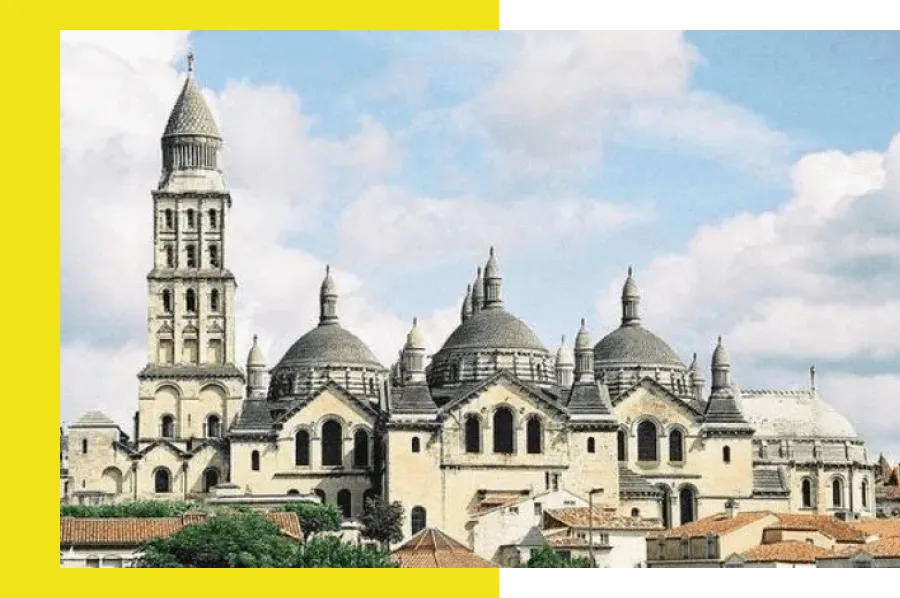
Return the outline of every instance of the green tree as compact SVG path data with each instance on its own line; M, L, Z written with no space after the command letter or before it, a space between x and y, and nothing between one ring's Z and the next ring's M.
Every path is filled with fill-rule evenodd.
M102 505L60 505L60 517L100 518L149 517L179 517L189 511L203 511L202 505L181 501L165 501L146 500L118 504Z
M567 559L550 547L545 546L533 551L528 561L518 566L520 568L590 568L589 560L583 558Z
M390 542L400 542L404 536L402 527L404 518L404 511L401 503L396 501L390 504L378 497L371 497L366 499L363 515L360 519L363 537L377 541L384 547L388 546Z
M391 561L389 555L384 551L343 543L337 536L321 536L312 539L299 551L294 566L300 568L396 568L400 566Z
M313 534L325 531L339 531L341 524L341 513L333 503L304 503L300 502L285 505L276 510L295 513L298 517L306 540Z
M261 515L254 513L213 516L204 522L188 525L169 537L152 540L144 547L143 554L136 566L147 568L283 568L295 566L301 546L298 542L284 536L276 525Z

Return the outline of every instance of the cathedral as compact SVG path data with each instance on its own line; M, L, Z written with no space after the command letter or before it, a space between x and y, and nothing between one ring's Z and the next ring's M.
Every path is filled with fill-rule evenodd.
M153 266L147 277L147 363L138 374L138 402L133 429L128 434L101 412L88 412L66 430L64 501L74 503L167 499L206 501L226 493L244 500L299 497L336 503L348 520L360 516L367 497L376 495L403 504L406 537L429 526L469 543L480 512L512 498L562 490L629 517L653 518L668 528L719 512L739 501L742 509L833 514L852 518L874 516L874 466L853 426L812 388L805 390L744 390L735 383L729 354L719 337L706 376L695 355L688 365L667 343L644 326L639 288L629 268L621 294L621 324L594 344L583 320L570 348L565 339L551 352L524 322L504 308L501 266L494 248L467 286L458 326L440 347L428 347L414 320L396 364L383 365L363 340L341 324L340 291L327 268L321 283L319 325L301 335L271 367L254 337L244 365L239 361L235 339L236 276L225 261L232 198L219 165L222 137L190 69L161 138L162 173L153 195Z

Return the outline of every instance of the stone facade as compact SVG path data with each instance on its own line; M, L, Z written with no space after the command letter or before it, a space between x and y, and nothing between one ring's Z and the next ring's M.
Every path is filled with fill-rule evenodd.
M731 380L731 363L720 340L713 358L710 391L695 359L688 367L664 341L642 326L639 291L630 270L623 289L621 326L593 345L583 320L572 350L563 344L554 356L522 321L504 309L499 262L493 250L467 291L457 328L427 364L425 340L414 323L397 363L383 367L362 340L340 326L339 292L328 271L321 286L319 325L300 337L271 371L255 339L244 369L237 366L235 339L236 278L224 261L231 197L217 161L221 138L191 72L176 103L163 137L163 174L153 197L154 269L148 274L147 363L138 376L138 407L131 437L101 413L88 413L68 428L67 501L80 502L168 498L207 500L215 487L227 484L246 496L311 495L339 504L348 519L358 517L368 496L381 495L405 505L407 537L433 526L466 543L480 547L481 538L504 533L486 531L486 509L545 493L567 492L625 516L656 519L669 528L722 510L727 500L740 500L745 508L781 512L874 512L873 471L863 442L848 423L814 392L742 391Z

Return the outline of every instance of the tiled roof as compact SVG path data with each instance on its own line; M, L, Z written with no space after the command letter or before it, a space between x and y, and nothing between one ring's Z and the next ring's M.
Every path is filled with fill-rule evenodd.
M838 548L833 552L820 558L847 558L861 553L865 553L875 557L900 558L900 537L889 537L866 544L850 546Z
M269 406L266 400L247 399L241 404L241 409L231 430L232 433L253 433L266 432L270 430L273 424L270 414Z
M101 546L139 546L155 538L168 537L181 530L184 526L204 521L207 516L201 513L190 513L180 517L142 518L88 518L64 517L60 519L60 545ZM267 513L266 517L278 526L286 535L299 540L303 538L298 517L293 513Z
M230 377L244 379L244 374L240 369L232 365L189 365L185 366L177 365L167 365L147 364L138 375L139 378L176 378L180 377L195 378L223 378Z
M611 413L609 395L605 385L604 386L594 382L586 384L576 383L571 389L566 406L569 412L575 414L608 415Z
M480 490L478 493L478 511L482 513L495 508L502 506L510 505L528 497L530 493L526 490L520 491L490 490Z
M755 429L758 436L782 438L857 438L857 433L848 420L813 390L750 390L740 389L740 405L749 422Z
M595 507L593 511L593 527L599 530L611 529L634 530L643 530L652 531L661 529L660 525L644 519L633 517L628 517L620 515L613 510L600 509ZM549 509L545 511L545 519L549 517L568 527L575 528L587 528L591 526L591 511L589 507L570 507L558 509Z
M171 112L164 132L163 137L182 135L201 135L216 138L220 138L218 129L207 104L199 88L196 84L192 76L188 76Z
M588 543L587 539L569 535L567 534L558 534L546 537L547 544L556 548L574 548L587 547Z
M404 568L499 568L499 565L478 556L463 544L451 538L441 531L433 528L426 528L413 536L405 543L391 553L392 558Z
M503 309L491 308L484 309L461 323L447 339L435 358L438 362L450 350L468 349L473 350L496 349L522 349L548 353L543 344L529 327L518 318Z
M622 325L607 335L596 344L593 350L595 362L599 367L622 364L631 365L662 365L684 368L684 365L674 350L662 339L645 328L638 325Z
M776 514L778 522L767 529L817 531L839 542L852 543L866 542L866 534L852 525L835 517L828 515L794 514Z
M619 495L624 498L643 496L650 496L659 497L663 495L662 490L653 486L643 477L629 469L628 467L620 463L618 467L619 471Z
M753 490L754 494L763 495L786 495L790 493L787 488L781 471L777 469L753 469L753 476L754 483Z
M876 491L876 495L887 499L896 500L900 500L900 486L884 486Z
M851 526L870 536L877 536L880 538L900 537L900 518L896 517L890 518L869 518L850 523Z
M325 323L317 326L298 339L287 351L273 371L273 375L277 372L284 371L305 370L311 367L335 366L364 366L376 371L384 371L384 367L365 342L351 332L343 328L338 323Z
M723 426L728 428L745 429L751 429L740 409L736 400L731 390L726 389L712 394L707 403L704 418L705 425L711 425L715 427Z
M396 387L391 389L391 411L397 413L435 413L437 410L437 406L433 398L427 385L423 384L413 384L401 387Z
M102 412L98 411L91 411L84 414L80 417L72 424L71 423L70 428L87 428L100 427L104 428L113 427L118 427L116 423Z
M738 512L733 518L724 513L711 516L668 530L665 536L672 537L690 537L705 536L709 534L724 535L767 517L772 516L771 512L766 511Z
M830 554L829 550L807 542L793 541L788 541L756 546L744 552L741 556L749 562L773 562L796 563L814 563L817 558Z

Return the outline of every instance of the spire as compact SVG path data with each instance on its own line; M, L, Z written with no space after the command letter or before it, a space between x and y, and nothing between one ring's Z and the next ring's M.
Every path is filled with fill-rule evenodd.
M472 284L468 284L466 294L462 304L461 311L461 322L464 322L468 319L473 315Z
M811 393L815 393L816 389L815 382L815 365L811 365L810 368L810 385Z
M594 382L593 357L593 349L591 343L590 337L586 329L585 319L581 318L581 326L576 336L575 345L575 382Z
M712 357L712 390L714 393L718 390L728 389L731 385L730 374L731 365L729 356L722 342L722 337L719 335L717 344Z
M489 249L489 258L485 266L484 273L484 294L485 292L484 305L484 309L498 309L502 308L502 298L501 294L502 280L498 263L495 256L494 246Z
M426 347L424 338L417 326L417 318L414 318L412 328L408 334L406 344L401 354L401 359L403 364L404 378L404 382L412 382L417 383L424 382L426 378L425 373L425 351Z
M575 365L575 359L574 354L571 349L567 346L565 334L563 335L556 356L556 370L557 384L562 387L567 387L572 385L573 381L573 373Z
M326 265L326 274L320 289L320 325L337 323L338 319L336 308L338 296L336 286L330 271L330 265Z
M413 326L407 336L406 349L425 350L425 345L424 338L417 326L417 318L413 318Z
M247 396L260 398L265 396L267 391L266 368L266 362L265 357L258 343L258 334L253 334L253 344L249 352L247 360Z
M693 398L698 401L703 401L703 392L705 384L705 380L699 365L696 352L694 352L692 361L689 369L690 379L693 391Z
M624 284L622 292L622 326L636 326L640 324L640 316L639 311L640 295L639 290L632 276L633 270L631 266L628 267L628 275Z
M195 80L193 64L194 60L193 52L188 53L188 72L183 86L168 119L163 138L179 136L197 136L221 140L220 133L204 96Z
M479 265L477 269L477 273L472 290L472 301L473 315L478 313L484 308L484 280L482 276L482 269Z

